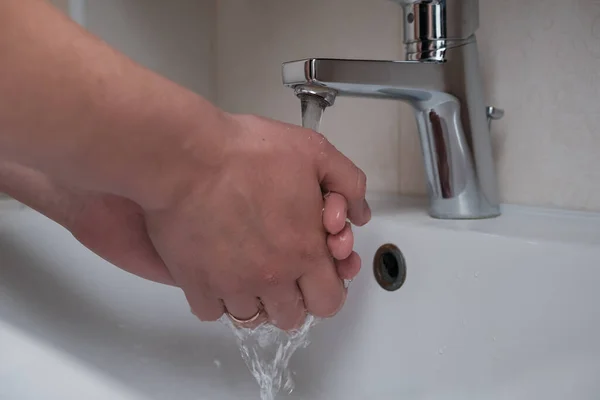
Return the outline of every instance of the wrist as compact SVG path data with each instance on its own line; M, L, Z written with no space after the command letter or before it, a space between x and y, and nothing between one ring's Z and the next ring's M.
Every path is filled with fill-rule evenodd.
M118 176L110 192L129 198L147 210L163 209L177 202L198 186L206 184L222 167L232 131L229 127L232 123L231 118L227 114L200 97L193 94L188 101L180 103L176 109L169 107L162 113L156 114L149 122L148 130L142 129L141 135L152 139L142 141L124 172L114 171Z

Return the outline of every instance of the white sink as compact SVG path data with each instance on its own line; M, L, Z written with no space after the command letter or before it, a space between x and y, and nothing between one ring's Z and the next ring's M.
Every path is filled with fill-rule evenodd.
M374 202L374 219L368 226L357 230L357 246L365 264L362 273L351 287L347 305L338 316L315 326L310 347L301 350L291 359L297 387L290 399L323 400L403 399L410 400L496 400L560 400L599 399L600 384L600 215L516 208L505 209L502 218L482 221L437 221L425 216L422 205L382 199ZM167 400L258 399L258 388L242 360L232 334L218 323L200 323L190 313L181 291L138 279L104 262L76 242L65 230L30 209L0 211L0 400ZM373 277L371 262L376 249L384 243L395 243L405 255L408 273L405 285L395 293L382 290Z

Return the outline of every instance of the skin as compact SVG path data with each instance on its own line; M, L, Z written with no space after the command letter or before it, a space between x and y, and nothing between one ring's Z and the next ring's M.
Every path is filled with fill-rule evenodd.
M370 211L365 199L366 175L318 133L292 125L254 116L228 114L194 93L138 65L79 27L43 0L5 0L0 3L0 119L0 189L66 227L81 243L118 267L144 278L181 288L196 316L203 320L216 320L226 311L240 319L250 318L264 305L261 321L268 320L286 330L298 326L309 312L322 318L337 314L346 297L341 279L352 279L360 268L360 259L353 249L353 234L348 221L361 226L370 220Z

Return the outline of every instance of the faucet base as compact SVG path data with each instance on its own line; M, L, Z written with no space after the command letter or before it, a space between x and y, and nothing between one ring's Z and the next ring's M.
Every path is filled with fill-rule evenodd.
M431 205L428 210L428 215L434 219L447 220L472 220L491 219L499 217L501 214L501 210L499 206L492 206L488 205L484 207L485 211L481 212L471 213L473 207L468 207L461 213L456 213L453 205L449 213L445 213L443 210L444 207L439 205Z

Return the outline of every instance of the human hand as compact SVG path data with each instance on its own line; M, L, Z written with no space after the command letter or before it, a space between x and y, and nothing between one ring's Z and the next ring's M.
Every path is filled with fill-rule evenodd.
M54 195L63 198L60 208L47 202L37 205L47 215L52 217L70 231L77 240L101 257L124 270L145 279L168 285L175 285L174 281L164 263L154 248L147 232L142 208L130 200L112 195L89 193L81 193L63 188L54 189ZM347 203L343 196L335 193L325 196L323 215L324 226L328 235L327 241L329 253L333 256L340 279L353 279L360 271L360 258L352 249L354 240L350 224L346 222L347 210ZM37 185L36 192L40 195L41 186ZM48 199L48 190L43 196Z
M57 182L45 174L33 169L11 162L0 162L0 191L5 193L63 226L68 230L84 245L101 257L124 270L148 280L170 285L175 285L172 277L153 246L146 231L143 209L131 200L113 195L79 190Z
M146 279L173 286L175 283L169 271L155 249L147 233L143 209L135 203L125 198L113 195L83 191L61 185L40 172L12 163L0 163L0 189L47 216L66 228L84 245L104 259L129 272ZM360 269L360 258L352 251L353 237L350 226L346 221L348 207L346 199L337 193L326 193L323 211L323 225L328 234L328 250L335 260L340 279L353 279Z
M359 268L359 258L347 246L351 233L343 211L332 217L329 211L324 211L323 192L333 192L324 202L334 205L348 199L348 217L354 224L363 225L370 219L370 211L365 200L366 180L364 173L338 151L321 135L299 127L250 116L230 116L222 131L229 139L221 160L207 175L199 173L197 181L189 183L187 192L175 203L163 209L144 211L150 239L169 270L177 286L182 288L194 313L202 320L216 320L226 311L241 320L254 316L262 303L270 321L283 329L292 329L303 321L307 312L319 317L330 317L340 309L345 298L345 290L327 245L328 240L342 276L353 276ZM327 238L324 223L329 232L336 234Z
M174 233L176 237L187 231L205 236L209 239L171 244L174 248L194 256L198 254L200 263L183 264L180 280L173 278L173 266L167 267L146 230L148 219L155 217L154 213L123 197L62 187L37 171L12 166L12 179L21 192L12 195L65 226L82 243L105 259L125 270L150 280L182 287L196 314L202 319L216 319L223 313L222 298L230 313L244 319L253 305L257 311L258 297L263 302L270 320L285 329L293 328L303 320L305 309L318 316L332 316L341 306L344 296L341 279L352 279L360 267L360 258L352 251L353 237L350 225L346 221L348 214L355 223L363 225L369 218L369 211L363 198L364 178L359 170L316 133L296 127L251 117L237 117L251 122L249 128L234 124L247 132L232 154L238 158L227 162L221 174L215 174L212 182L201 184L200 188L215 188L224 191L200 196L199 207L192 207L191 217L209 219L222 232L215 234L203 226L185 225ZM240 210L248 210L248 205L258 208L258 214L249 213L233 218ZM197 296L207 297L215 308L210 315L206 315L210 302L198 301ZM232 251L221 259L215 248ZM243 241L251 241L252 246L235 246L235 240L244 245ZM189 280L203 273L207 281ZM235 178L243 184L225 186L222 182L235 182ZM344 196L336 192L345 193L351 199L350 208ZM268 162L261 166L262 156L266 156ZM323 202L321 186L327 193ZM265 146L256 150L256 141ZM256 233L263 236L258 239L250 237ZM198 287L198 282L206 286L207 290ZM257 169L245 168L256 163ZM267 173L254 174L261 169Z

